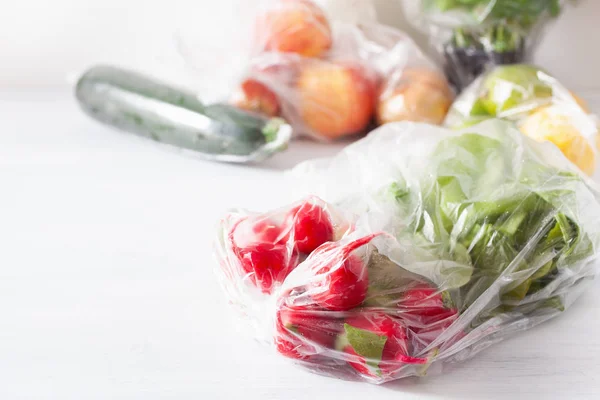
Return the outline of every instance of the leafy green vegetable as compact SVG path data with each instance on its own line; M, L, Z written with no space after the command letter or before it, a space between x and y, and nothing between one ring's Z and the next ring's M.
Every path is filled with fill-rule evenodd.
M450 12L464 14L470 22L463 22L455 27L445 55L449 58L449 65L459 69L454 72L459 82L454 82L463 87L483 71L486 64L510 64L522 62L525 46L525 39L534 25L542 18L558 16L561 10L560 0L423 0L424 9L434 14Z
M388 338L384 335L380 336L372 332L354 327L346 323L344 324L344 328L346 335L346 339L348 343L358 355L364 357L367 364L368 365L377 369L376 373L379 373L379 362L382 360L383 350Z
M406 213L419 213L410 227L413 244L439 256L439 260L453 260L464 267L469 265L470 271L466 279L457 280L442 276L444 280L458 283L461 303L457 305L464 310L472 304L502 276L504 284L500 293L502 302L514 304L550 283L557 268L566 268L594 253L592 243L582 231L577 221L574 183L581 182L577 175L562 172L541 163L525 150L520 165L514 165L514 155L523 149L514 136L499 132L491 137L478 134L464 134L441 141L433 153L429 169L419 184L420 194L413 194L402 181L394 184L392 190L402 220L408 220ZM442 274L451 274L450 270L444 270Z
M493 1L489 0L435 0L426 2L426 8L434 7L443 12L454 10L461 10L469 12L477 16L482 16L481 21L498 20L502 20L516 22L521 26L528 27L535 23L538 18L546 13L552 17L556 17L560 12L560 0L497 0Z

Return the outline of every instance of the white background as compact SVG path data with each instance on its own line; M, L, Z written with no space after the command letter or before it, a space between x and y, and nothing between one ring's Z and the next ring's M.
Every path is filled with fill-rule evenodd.
M243 399L248 400L345 399L596 399L600 397L600 312L599 281L562 317L500 343L439 376L418 380L407 380L380 387L311 375L251 340L227 318L233 315L212 273L211 244L217 219L229 208L239 206L257 210L273 209L288 200L292 185L280 172L302 159L332 154L342 147L301 142L259 167L240 167L203 162L97 125L79 112L68 90L69 77L94 62L112 62L143 69L174 80L195 78L178 76L181 65L172 59L173 34L182 19L187 27L206 33L198 39L199 47L212 47L221 34L225 43L231 43L230 26L244 24L232 14L244 15L251 0L201 0L149 2L126 0L66 1L3 1L0 13L0 225L0 399ZM597 47L600 2L587 0L577 9L567 11L547 37L535 57L569 85L594 97L600 88ZM402 17L393 1L377 0L381 19L402 25ZM227 52L220 53L217 64L236 57ZM209 52L203 58L214 61L215 53ZM598 113L600 102L592 102L592 108Z
M0 93L0 119L3 123L0 144L0 394L0 400L28 399L79 400L83 399L298 400L336 399L351 400L433 400L542 399L597 400L600 396L600 311L599 280L562 316L498 344L436 377L404 380L382 386L340 381L310 374L276 354L273 348L257 345L235 317L214 277L211 250L217 220L229 208L241 206L256 210L268 210L289 202L294 183L284 178L280 170L306 158L332 154L342 146L297 142L287 151L256 167L224 165L200 161L131 135L120 134L91 121L79 111L70 96L52 92L35 94L6 91Z
M0 46L2 62L0 66L0 86L65 85L69 79L91 64L98 62L110 62L139 68L170 79L183 79L180 75L188 73L180 64L176 56L175 39L178 32L191 36L197 49L196 58L217 69L237 60L233 38L238 37L235 32L245 26L257 0L180 0L158 1L129 0L20 0L16 1L3 1L0 16ZM544 66L571 88L585 91L591 88L600 89L600 53L598 47L600 12L600 1L580 0L578 6L567 10L546 36L533 59ZM398 0L374 0L380 20L413 32L402 15ZM211 71L203 71L189 78L193 80L206 80ZM422 37L416 36L422 44L427 45ZM328 0L342 2L351 0ZM214 65L215 57L220 61Z

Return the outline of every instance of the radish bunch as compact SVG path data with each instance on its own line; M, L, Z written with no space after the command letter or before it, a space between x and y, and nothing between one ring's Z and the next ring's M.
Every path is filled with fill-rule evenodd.
M221 262L229 282L259 294L257 296L275 300L273 340L279 353L290 358L303 361L303 364L317 370L324 368L331 374L343 377L349 374L370 381L383 382L408 374L407 370L426 369L434 350L426 348L457 319L458 313L449 295L421 276L409 272L379 253L373 242L379 239L386 240L386 233L375 233L361 236L354 230L352 222L343 217L330 205L315 196L283 209L262 215L229 216L231 222L224 244L227 250Z

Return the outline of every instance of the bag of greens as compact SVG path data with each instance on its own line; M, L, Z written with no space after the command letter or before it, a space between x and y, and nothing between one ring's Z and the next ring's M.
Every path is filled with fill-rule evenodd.
M470 83L490 65L498 65L520 63L525 61L529 52L536 42L540 32L546 21L556 18L560 14L563 4L563 0L402 0L405 8L414 21L429 34L432 43L439 53L443 55L445 62L445 70L450 81L460 90Z
M330 159L311 161L297 167L290 176L296 179L299 192L315 194L298 202L266 214L234 210L221 221L216 243L217 273L231 303L242 312L245 330L310 371L340 378L379 383L441 371L444 366L464 360L504 338L519 333L564 312L589 284L597 272L600 241L600 198L594 184L549 143L538 143L522 135L509 121L490 120L458 132L418 123L389 123Z

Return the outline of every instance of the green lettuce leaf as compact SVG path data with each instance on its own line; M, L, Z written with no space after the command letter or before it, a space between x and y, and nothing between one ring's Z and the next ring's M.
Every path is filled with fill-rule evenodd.
M576 174L559 170L540 161L535 153L529 151L515 134L503 133L501 129L487 136L471 133L454 136L440 142L432 155L428 170L416 187L420 188L420 193L413 193L402 178L390 188L402 221L412 221L406 234L400 236L403 243L409 242L421 251L419 260L425 268L432 265L439 270L433 272L423 271L424 276L437 276L447 288L460 288L461 309L466 309L478 298L502 275L512 278L502 287L501 300L513 304L546 286L559 268L565 268L587 258L594 253L592 242L583 232L577 221L578 216L576 190L582 179ZM445 267L455 261L455 269ZM456 279L456 271L461 272L460 279ZM436 257L439 263L430 262Z

